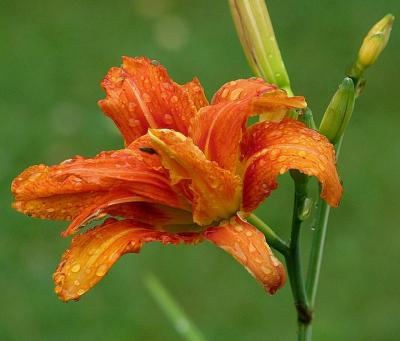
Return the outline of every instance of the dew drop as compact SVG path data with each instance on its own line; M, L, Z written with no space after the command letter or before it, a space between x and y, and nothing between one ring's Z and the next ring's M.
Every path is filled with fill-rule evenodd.
M33 182L34 181L38 179L41 175L41 173L33 173L29 178L28 180Z
M131 101L128 105L128 110L130 111L134 111L136 107L136 104L132 102Z
M261 269L263 273L267 275L271 273L272 272L271 269L265 266L261 266Z
M79 286L80 284L81 283L77 280L75 280L74 283L75 286Z
M233 228L238 232L242 232L243 230L244 229L240 226L238 225Z
M223 98L227 97L227 96L229 93L229 89L225 88L222 92L221 97Z
M270 159L273 160L277 159L277 158L279 155L280 154L280 150L278 149L273 149L272 151L271 149L270 155Z
M166 114L165 113L164 118L166 124L171 124L173 123L173 119L171 115L170 114Z
M138 127L140 125L140 121L135 119L132 119L132 118L128 120L128 122L129 126L134 127Z
M238 88L232 91L230 97L232 101L233 99L233 101L238 99L243 90L242 88Z
M80 269L80 264L76 264L72 266L71 271L75 273L79 271Z
M254 246L251 242L249 245L249 251L252 252L256 251L255 247Z
M80 296L84 294L85 292L85 290L81 289L80 288L77 292L78 295Z
M305 151L301 151L297 154L301 157L302 157L306 156L306 152Z
M56 294L57 294L61 293L62 289L62 287L60 286L56 286L54 290Z
M278 162L282 162L286 161L287 157L282 155L283 156L279 156L278 158Z
M96 271L96 275L100 277L104 276L105 275L107 270L107 266L104 264L103 264L99 266Z
M176 96L172 96L171 98L171 102L174 103L178 102L178 97Z
M151 98L149 94L145 93L144 92L142 96L144 101L147 102L151 102Z

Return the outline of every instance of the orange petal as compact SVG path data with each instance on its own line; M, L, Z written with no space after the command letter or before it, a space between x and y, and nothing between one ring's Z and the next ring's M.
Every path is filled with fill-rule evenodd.
M140 222L149 224L153 226L158 230L169 232L193 232L202 230L198 225L194 224L193 220L192 213L184 210L146 202L130 202L128 203L124 203L113 205L106 209L106 213L111 216L117 217L121 217L129 219L133 219Z
M277 89L278 88L274 85L266 83L263 79L254 77L247 79L240 79L235 81L231 81L225 84L215 93L213 98L211 104L216 105L214 104L225 103L235 101L243 99L247 99L259 96Z
M222 167L231 171L235 171L239 155L239 147L246 124L247 120L250 116L267 112L271 113L271 119L276 115L281 120L289 109L297 107L302 107L305 105L304 98L300 97L296 97L288 98L285 92L258 79L253 80L249 80L241 80L228 83L219 90L213 100L216 104L202 108L196 115L192 122L190 129L190 135L193 139L194 143L201 149L209 160L215 161Z
M305 108L307 105L305 101L304 97L300 96L288 97L286 91L279 89L275 90L264 94L255 105L255 110L262 112L260 116L260 121L269 121L278 122L282 120L286 115L289 110L297 108Z
M42 165L30 167L13 181L12 190L16 200L14 207L25 214L47 218L57 217L68 218L75 217L78 207L95 204L100 196L92 193L101 191L102 195L110 191L123 189L132 196L139 197L144 201L152 202L178 208L187 208L187 201L171 187L168 172L163 169L157 155L150 155L137 148L102 153L94 158L86 159L79 157L65 161L59 165L50 167ZM85 204L79 204L80 200L84 200Z
M208 105L209 104L204 92L204 90L201 84L197 78L194 78L193 80L189 82L182 85L183 90L187 93L197 109L198 110L203 107Z
M73 238L71 246L64 254L53 276L55 284L55 292L62 301L77 300L85 293L99 282L106 274L114 263L125 253L138 253L144 243L158 241L164 244L175 244L184 243L193 244L201 241L201 236L195 233L175 234L154 230L151 226L131 220L126 220L120 221L113 219L108 219L105 223Z
M243 221L238 216L226 224L218 227L212 227L203 232L204 237L223 249L230 254L241 264L242 264L251 275L262 284L266 291L271 294L275 293L277 289L283 286L285 282L286 276L284 268L277 258L275 258L266 242L263 234L253 226Z
M54 220L64 220L69 221L71 220L87 207L95 203L103 196L107 194L107 192L100 191L98 192L90 192L75 194L66 194L54 195L47 197L23 200L17 200L12 204L13 208L22 213L29 216L41 219Z
M241 181L239 177L234 175L230 172L221 168L214 163L206 159L203 153L193 144L192 140L179 133L169 130L164 129L160 130L149 130L149 135L151 138L154 146L161 158L164 167L169 170L171 179L174 184L184 180L191 180L183 183L190 188L193 193L193 218L196 223L200 225L207 225L215 221L231 217L238 209L240 201L241 191Z
M78 231L78 229L84 226L94 219L98 219L107 215L116 216L133 219L153 225L160 229L164 226L167 228L172 225L176 229L188 227L193 224L191 212L159 205L143 202L143 198L135 196L128 192L120 191L112 191L98 198L94 203L85 207L74 219L68 227L62 234L64 238Z
M317 177L322 186L321 197L327 201L331 206L337 207L342 194L342 189L336 169L334 148L325 137L313 130L308 128L301 122L290 119L285 119L279 123L267 122L261 122L249 128L242 142L242 155L244 171L243 207L244 211L253 211L271 191L277 187L276 177L291 169L296 169L305 174Z
M171 80L165 68L156 61L151 61L145 57L135 58L123 57L123 63L121 68L112 68L101 83L107 95L104 100L99 101L100 107L115 123L121 132L127 145L140 136L146 134L148 128L168 128L187 133L190 120L197 110L195 104L199 105L204 99L201 87L196 80L182 87Z

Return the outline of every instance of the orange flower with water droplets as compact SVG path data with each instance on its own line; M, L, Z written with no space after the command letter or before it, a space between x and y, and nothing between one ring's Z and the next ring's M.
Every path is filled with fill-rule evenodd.
M100 107L117 125L125 141L125 147L119 150L103 152L92 158L74 157L54 166L38 165L26 169L12 182L12 191L15 197L14 208L27 215L44 219L70 221L70 226L61 234L65 237L77 232L93 220L108 217L103 223L75 236L70 247L64 254L54 274L55 291L61 300L76 300L101 280L115 262L125 253L138 253L145 243L156 241L166 244L195 244L207 239L229 253L255 277L269 293L273 293L285 283L285 272L281 263L274 257L261 232L244 220L277 186L276 177L292 168L317 177L322 185L322 197L332 206L338 205L342 190L336 170L334 149L325 137L294 120L286 118L287 111L307 106L303 97L288 97L284 91L257 78L243 79L227 83L218 90L210 105L197 78L183 85L175 83L160 64L145 58L123 58L122 68L111 68L101 84L107 97L99 102ZM246 128L247 119L253 115L262 115L265 120Z

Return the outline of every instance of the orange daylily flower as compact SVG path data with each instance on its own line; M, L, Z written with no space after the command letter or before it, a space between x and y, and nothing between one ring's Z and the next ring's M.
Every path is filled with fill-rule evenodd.
M306 107L304 97L288 97L285 92L256 78L233 81L222 86L209 104L197 78L182 86L171 80L164 68L156 62L143 58L123 58L122 68L112 68L101 83L108 96L99 102L101 108L117 125L125 141L125 149L103 152L93 158L76 157L54 166L39 165L28 168L12 182L12 191L15 197L14 208L27 215L45 219L70 221L68 228L63 232L63 236L74 234L91 221L108 216L104 223L74 237L71 246L64 254L54 274L55 291L61 300L78 299L104 277L114 263L125 253L139 252L144 243L156 241L166 244L197 243L207 239L228 252L256 278L268 292L273 293L285 283L285 272L281 263L273 256L263 234L244 220L277 186L276 177L290 169L296 169L308 175L316 176L322 185L322 196L331 206L337 206L342 192L335 166L334 147L319 133L305 127L302 123L285 117L289 110ZM262 115L266 120L246 128L246 121L251 115Z

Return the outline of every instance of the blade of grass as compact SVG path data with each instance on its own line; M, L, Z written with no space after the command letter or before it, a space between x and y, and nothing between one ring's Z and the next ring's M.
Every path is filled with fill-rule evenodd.
M144 282L146 287L151 295L173 324L175 329L185 340L192 341L205 341L204 337L199 330L187 316L181 306L176 301L159 280L157 277L152 274L148 274L145 278Z

